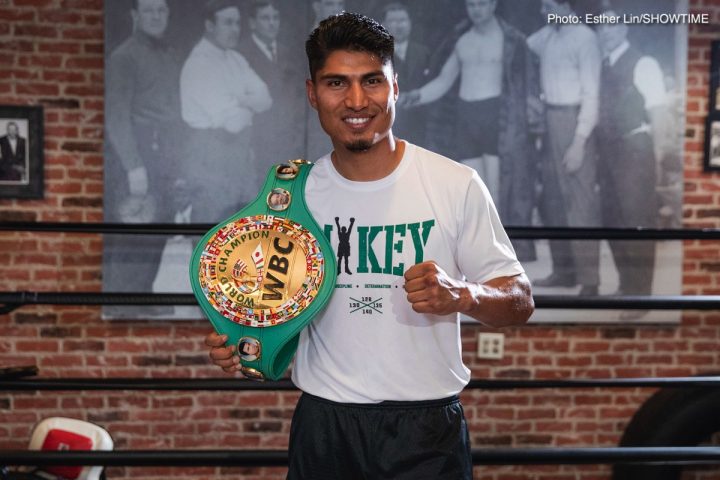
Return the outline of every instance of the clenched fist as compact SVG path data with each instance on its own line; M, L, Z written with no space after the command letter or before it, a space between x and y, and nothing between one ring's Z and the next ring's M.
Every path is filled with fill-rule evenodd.
M407 299L411 303L413 310L419 313L426 313L438 315L446 315L464 311L469 309L472 299L466 283L452 278L439 266L434 261L427 261L408 268L404 275L406 282L404 288L407 293Z

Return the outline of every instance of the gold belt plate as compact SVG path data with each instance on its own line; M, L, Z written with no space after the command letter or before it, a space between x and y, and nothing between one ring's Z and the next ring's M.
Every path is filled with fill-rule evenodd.
M317 240L311 232L301 225L289 219L267 215L258 215L238 219L219 229L207 243L200 257L199 281L202 291L212 307L225 317L238 324L253 327L267 327L281 324L296 318L316 297L323 278L324 258Z

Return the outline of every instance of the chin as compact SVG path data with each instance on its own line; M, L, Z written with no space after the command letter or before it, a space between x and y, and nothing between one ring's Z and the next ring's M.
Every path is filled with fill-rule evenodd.
M371 141L363 140L359 140L354 142L345 144L346 149L352 152L358 153L363 152L368 150L372 147L373 143Z

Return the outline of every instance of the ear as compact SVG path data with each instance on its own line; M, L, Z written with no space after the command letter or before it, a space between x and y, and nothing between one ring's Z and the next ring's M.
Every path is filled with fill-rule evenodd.
M311 79L306 79L306 89L308 100L311 106L317 111L317 100L314 83Z
M397 73L393 72L393 79L392 83L393 89L394 100L397 101L399 96L400 91L399 93L398 77Z

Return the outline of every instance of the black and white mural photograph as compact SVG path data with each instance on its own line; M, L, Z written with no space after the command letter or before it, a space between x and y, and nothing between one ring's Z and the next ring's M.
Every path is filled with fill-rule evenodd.
M408 0L403 2L379 0L115 0L105 3L105 222L210 224L226 219L255 198L270 166L300 157L313 162L333 149L306 97L308 70L303 43L321 19L345 10L369 15L382 23L395 38L394 66L400 91L393 130L394 136L439 153L476 170L490 192L505 227L561 227L680 228L687 44L687 24L559 23L548 18L593 15L623 16L644 13L688 13L685 0ZM680 242L636 240L512 240L536 294L579 295L680 295L682 255ZM197 238L187 236L105 235L102 288L108 292L189 292L188 263ZM587 311L580 320L577 311L537 310L533 322L678 323L680 311ZM104 318L200 318L199 308L183 306L105 306Z

